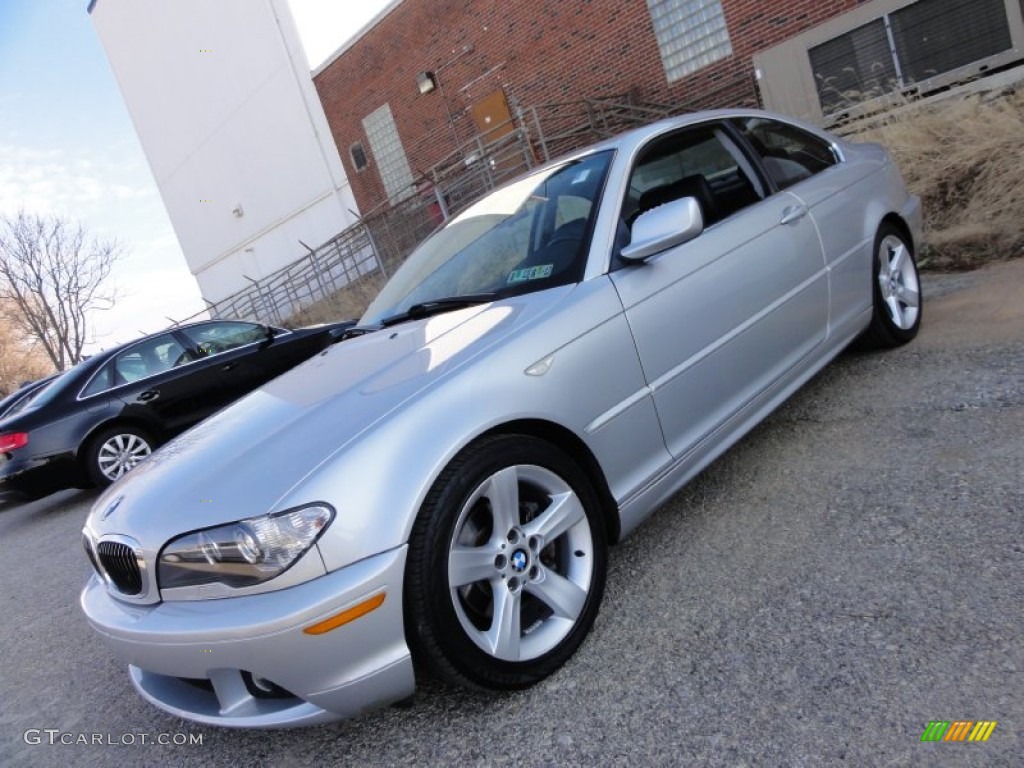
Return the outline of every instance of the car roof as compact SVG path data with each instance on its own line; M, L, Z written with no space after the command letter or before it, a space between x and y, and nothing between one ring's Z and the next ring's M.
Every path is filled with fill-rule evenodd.
M711 121L747 117L761 117L791 124L831 140L836 139L820 127L794 117L766 111L748 108L708 110L687 113L662 119L646 125L631 129L613 137L609 138L554 159L542 167L559 164L597 152L613 149L630 153L652 138L666 132Z
M108 359L115 354L141 342L167 334L215 323L226 323L233 322L254 325L266 325L254 321L231 318L214 318L207 320L197 321L180 325L175 325L134 339L98 352L86 359L91 360L99 358Z
M142 342L176 331L207 325L216 322L241 322L259 325L259 323L231 318L218 318L169 327L95 353L66 371L66 375L57 386L62 390L80 387L83 379L88 378L114 356L127 349Z

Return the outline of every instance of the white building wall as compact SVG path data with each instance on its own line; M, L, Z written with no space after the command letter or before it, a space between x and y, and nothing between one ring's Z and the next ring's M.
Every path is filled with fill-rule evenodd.
M216 302L307 253L300 241L315 247L355 222L357 208L314 87L295 24L283 0L95 0L89 10L142 144L188 264L206 301Z

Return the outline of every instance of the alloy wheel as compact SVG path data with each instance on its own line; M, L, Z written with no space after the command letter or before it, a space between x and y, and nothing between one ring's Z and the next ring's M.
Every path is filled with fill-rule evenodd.
M552 471L535 465L513 465L495 472L477 487L460 510L448 554L448 584L457 619L468 638L492 658L515 662L536 659L558 646L570 633L583 613L592 581L594 543L589 520L582 503L568 483Z
M152 450L148 442L138 435L128 433L114 434L102 443L97 454L97 463L100 471L108 480L113 481L119 478L139 464L145 458L151 454Z
M877 257L879 261L878 280L882 298L890 320L898 329L907 330L913 328L917 320L920 306L920 284L915 264L905 243L897 236L890 234L883 238L879 246Z

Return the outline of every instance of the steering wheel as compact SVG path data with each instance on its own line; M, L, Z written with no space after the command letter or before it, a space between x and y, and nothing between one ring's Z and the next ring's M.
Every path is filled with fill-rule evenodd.
M559 243L569 242L578 246L581 242L582 238L576 236L566 235L553 238L543 248L549 248Z

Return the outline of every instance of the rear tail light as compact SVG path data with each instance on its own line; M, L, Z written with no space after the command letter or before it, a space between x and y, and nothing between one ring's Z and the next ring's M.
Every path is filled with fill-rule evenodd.
M24 446L28 443L29 433L18 432L20 433L10 433L0 435L0 453L4 453L12 451Z

